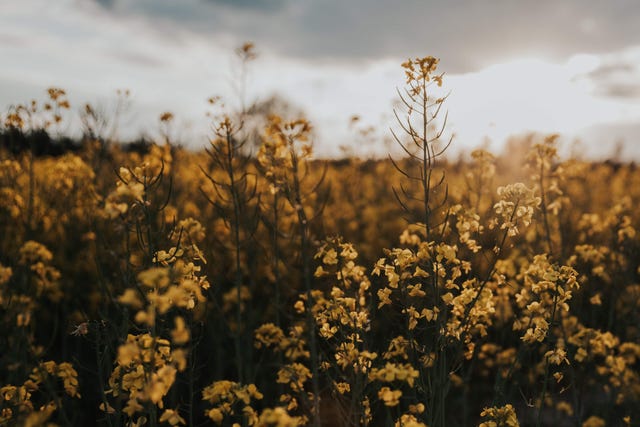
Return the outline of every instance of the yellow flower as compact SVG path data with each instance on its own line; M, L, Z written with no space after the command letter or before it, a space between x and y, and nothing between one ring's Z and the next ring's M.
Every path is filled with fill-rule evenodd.
M277 383L288 384L292 390L297 391L303 390L305 382L312 377L310 370L305 366L299 363L294 363L285 366L278 371Z
M410 285L408 286L409 292L409 296L414 297L423 297L427 294L422 289L421 290L422 286L421 284L416 284L418 285Z
M550 364L560 365L563 362L569 363L568 359L567 359L565 350L560 348L556 348L545 353L545 357L547 358Z
M519 423L516 416L515 410L511 404L507 404L506 406L500 407L485 408L481 413L481 418L487 419L477 427L519 427Z
M144 408L138 401L136 398L130 398L127 402L123 411L125 413L130 417L132 417L138 412L142 412Z
M392 302L390 298L389 298L392 292L393 291L389 288L384 288L378 290L377 294L380 301L378 305L378 309L386 305L390 305Z
M190 331L185 326L185 320L180 316L178 316L174 319L175 327L171 332L172 341L174 344L181 345L185 344L189 341L190 337Z
M601 418L597 416L591 416L586 420L582 423L582 427L605 427L606 425L605 421Z
M558 411L563 412L567 415L569 416L573 416L573 410L572 405L565 401L561 401L556 404L556 408Z
M107 413L108 414L114 414L116 411L112 406L107 403L106 408L104 403L102 403L99 405L99 409L102 411Z
M419 403L416 405L409 405L409 412L413 413L414 414L420 414L424 412L425 410L425 406L423 403Z
M378 393L378 397L384 402L385 406L395 406L399 404L399 400L403 393L399 390L392 390L388 387L382 387Z
M304 424L303 420L298 417L292 417L284 407L277 407L272 409L270 408L265 409L261 414L257 423L257 427L296 427Z
M344 394L350 392L351 390L350 384L345 382L335 382L334 385L336 389L340 394Z
M591 305L602 305L601 294L602 293L596 293L596 294L592 296L589 300Z
M170 283L169 271L167 268L155 267L145 270L138 274L138 279L141 284L149 288L159 288L159 289L167 287Z
M400 418L400 419L395 422L394 427L427 427L427 425L419 421L414 415L410 414L403 414Z
M207 412L207 416L214 422L219 425L222 424L223 418L224 420L224 415L222 411L218 408L212 408Z
M338 263L337 255L338 255L336 250L332 248L324 253L324 255L322 259L322 262L327 265L334 265Z
M152 375L152 380L149 386L148 393L149 400L156 404L161 408L162 406L162 399L168 392L175 380L177 369L170 365L163 365L157 372Z
M305 309L305 306L303 301L302 300L298 300L294 305L294 308L297 313L300 314L304 313Z
M186 425L185 419L180 416L177 410L166 409L161 416L159 420L161 422L168 422L171 426L182 425Z
M143 306L139 293L135 290L131 288L127 288L122 295L118 297L118 302L124 305L127 305L134 309L141 309Z
M69 362L63 362L57 365L57 376L63 380L63 385L65 389L66 393L72 397L80 397L80 396L77 390L79 385L77 377L78 377L77 371L73 367Z

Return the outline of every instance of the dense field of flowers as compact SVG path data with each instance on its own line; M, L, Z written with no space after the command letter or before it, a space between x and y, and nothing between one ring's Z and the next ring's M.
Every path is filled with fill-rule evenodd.
M396 138L406 155L390 160L313 160L309 122L271 117L259 130L246 128L243 113L216 115L207 151L195 152L176 147L168 138L131 150L98 137L90 105L83 110L87 134L81 145L54 155L42 155L41 135L51 133L68 114L69 104L63 90L50 89L48 101L16 107L3 116L0 184L0 425L50 425L152 426L161 425L320 426L623 426L640 424L640 216L640 171L632 164L558 159L555 135L521 142L527 153L496 156L481 149L456 162L441 157L447 146L435 125L444 99L430 97L430 85L442 84L433 57L403 63L407 78ZM164 114L160 123L169 124L172 115Z

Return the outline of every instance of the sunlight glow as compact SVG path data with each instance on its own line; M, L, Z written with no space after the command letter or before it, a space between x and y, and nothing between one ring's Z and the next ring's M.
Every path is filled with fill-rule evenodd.
M591 55L575 55L564 64L555 64L534 58L523 58L491 66L475 73L449 76L448 83L454 89L450 98L449 107L455 130L462 140L473 139L476 143L478 138L484 136L500 143L510 135L529 131L573 133L591 124L615 119L620 113L615 102L594 96L588 83L579 77L591 71L600 64L598 58Z

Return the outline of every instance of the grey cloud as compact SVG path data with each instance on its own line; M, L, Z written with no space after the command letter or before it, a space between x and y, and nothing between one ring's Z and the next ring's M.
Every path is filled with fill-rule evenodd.
M601 95L609 97L619 98L634 99L640 99L640 83L612 83L599 88L596 92Z
M114 6L115 0L95 0L98 4L105 8L111 8Z
M167 65L167 62L159 58L149 55L144 54L140 52L133 52L120 50L110 49L106 51L107 55L130 64L138 66L149 67L149 68L160 67Z
M615 63L607 62L586 74L587 77L595 80L600 79L607 79L613 76L626 73L631 73L636 71L636 65L631 63L625 62L619 62Z
M260 11L264 12L271 11L279 11L286 7L290 2L290 0L204 0L216 5L222 5L230 8Z
M603 64L586 74L578 77L578 79L586 79L592 84L594 93L606 97L630 99L640 99L640 69L635 61L623 55L609 55Z
M640 2L632 0L569 0L561 2L546 0L531 2L504 0L485 2L470 0L427 1L421 0L210 0L152 0L108 0L117 4L112 8L122 13L131 13L147 19L162 18L204 35L219 34L230 35L240 41L252 40L283 55L308 59L349 61L375 59L382 57L404 57L429 54L441 57L443 66L448 72L467 72L512 55L546 55L558 60L577 52L600 53L640 43L640 34L637 30Z
M22 37L17 36L12 34L7 34L0 32L0 45L19 47L25 47L29 45L30 41Z

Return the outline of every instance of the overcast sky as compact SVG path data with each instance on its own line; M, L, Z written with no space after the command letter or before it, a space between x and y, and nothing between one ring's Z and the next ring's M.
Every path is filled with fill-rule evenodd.
M400 63L408 57L431 55L441 58L440 69L446 73L444 88L452 92L448 102L450 130L456 134L456 147L470 148L490 139L490 148L500 149L507 136L528 131L561 132L566 142L581 137L587 154L612 154L616 141L625 141L624 155L640 160L640 2L633 0L446 0L136 0L25 0L0 2L0 107L5 111L12 104L44 98L44 90L51 85L65 88L77 109L84 101L113 105L115 89L128 88L133 93L129 117L121 123L123 137L143 132L153 136L160 112L173 111L184 143L196 147L207 142L206 98L216 94L234 103L234 48L246 41L254 41L259 55L249 71L248 97L260 100L278 94L305 112L314 124L317 153L337 154L339 145L364 142L354 136L348 120L353 115L361 115L363 126L374 125L377 139L388 138L397 87L404 83Z

